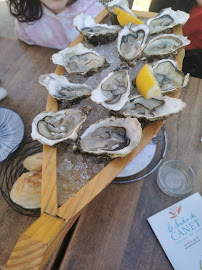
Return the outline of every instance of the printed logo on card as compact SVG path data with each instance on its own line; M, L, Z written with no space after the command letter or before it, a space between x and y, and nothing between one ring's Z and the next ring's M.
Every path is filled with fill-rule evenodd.
M175 218L179 215L181 210L181 206L178 207L176 204L174 207L170 208L168 213L172 216L170 216L171 219Z

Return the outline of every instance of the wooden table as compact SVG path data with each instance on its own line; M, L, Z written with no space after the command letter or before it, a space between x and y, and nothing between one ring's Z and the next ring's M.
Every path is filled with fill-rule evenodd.
M79 270L83 269L110 270L120 269L124 270L145 269L172 269L171 265L147 222L147 218L165 208L182 199L169 197L161 192L156 183L157 169L153 174L146 178L130 184L111 184L101 193L85 208L73 230L69 232L63 242L49 260L44 269L71 269ZM0 78L3 86L8 90L9 96L0 102L0 106L12 109L19 113L23 119L26 127L26 136L30 135L32 121L36 114L44 110L46 105L47 92L38 82L39 75L54 72L55 66L50 60L51 55L57 50L42 48L35 46L28 46L16 40L0 38ZM164 160L175 159L183 160L193 168L196 174L196 185L193 193L197 191L202 194L202 170L201 166L202 158L202 129L201 125L202 119L202 80L195 78L190 78L189 86L181 90L180 98L188 104L180 114L171 117L166 122L166 130L168 138L168 148ZM35 219L20 215L9 207L0 194L0 268L4 269L7 260L18 238Z

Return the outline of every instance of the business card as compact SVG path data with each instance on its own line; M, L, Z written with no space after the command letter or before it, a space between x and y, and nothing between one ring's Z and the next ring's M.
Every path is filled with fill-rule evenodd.
M148 221L172 265L174 269L179 270L202 270L202 199L199 193L195 193L181 201L148 218Z

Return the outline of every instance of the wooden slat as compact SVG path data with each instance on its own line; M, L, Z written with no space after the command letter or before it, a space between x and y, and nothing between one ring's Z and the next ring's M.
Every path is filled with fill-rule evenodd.
M67 223L63 220L57 217L50 216L44 212L41 217L34 222L20 237L6 265L6 269L11 270L15 270L42 269L45 264L48 260L53 252L59 244L69 230L72 226L78 217L77 215L71 220Z
M133 13L139 18L143 18L148 19L153 17L157 15L159 13L151 12L147 12L143 11L133 10Z

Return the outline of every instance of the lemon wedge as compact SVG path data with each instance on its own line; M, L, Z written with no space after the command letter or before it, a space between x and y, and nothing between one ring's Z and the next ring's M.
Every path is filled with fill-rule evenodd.
M119 13L122 12L122 10L116 7L114 7L114 13L117 15L121 14Z
M142 24L144 23L138 19L134 17L128 13L116 7L114 8L114 12L117 16L117 19L120 25L123 26L132 22L133 23L137 25Z
M138 74L136 80L136 86L141 95L146 99L154 98L157 97L161 97L161 89L153 73L153 69L152 68L149 64L145 64L141 69Z

